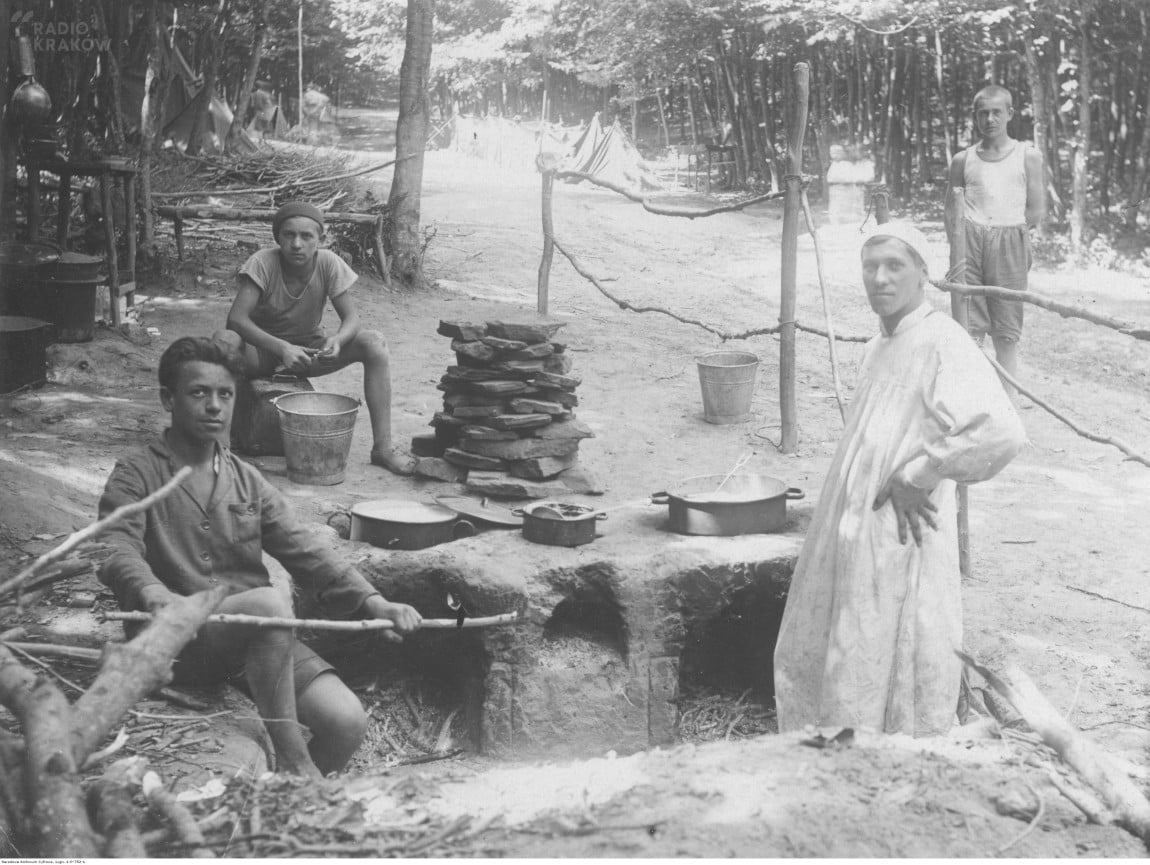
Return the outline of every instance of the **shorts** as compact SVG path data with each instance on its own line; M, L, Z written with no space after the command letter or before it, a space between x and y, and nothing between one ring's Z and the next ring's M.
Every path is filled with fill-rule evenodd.
M245 374L250 378L260 378L272 375L281 365L280 357L275 353L244 342L244 349L251 348L259 358L257 367L253 369L245 369ZM304 375L308 377L316 377L335 372L347 366L348 362L340 358L333 360L321 357L317 357ZM324 334L318 334L292 344L305 348L322 349L327 338Z
M173 683L178 685L199 686L226 683L248 690L244 672L244 659L233 654L225 654L201 631L178 655L173 666ZM319 675L335 668L307 646L295 638L292 649L295 691L298 698Z
M1027 290L1027 277L1032 261L1029 234L1026 225L988 226L963 219L966 242L966 257L965 280L966 284L993 286L1022 291ZM1024 313L1024 302L987 297L970 297L968 329L972 335L979 337L985 334L1017 342L1021 336Z

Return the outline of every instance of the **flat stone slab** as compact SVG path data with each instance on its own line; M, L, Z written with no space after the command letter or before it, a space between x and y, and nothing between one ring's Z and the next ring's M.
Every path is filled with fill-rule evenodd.
M533 344L548 341L566 324L561 322L545 323L541 322L527 323L519 323L496 321L488 321L487 326L487 333L493 336L508 340L513 340L529 344Z

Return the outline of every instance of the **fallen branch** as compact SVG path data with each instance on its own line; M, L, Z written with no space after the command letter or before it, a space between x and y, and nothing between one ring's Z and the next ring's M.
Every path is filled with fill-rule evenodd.
M747 339L755 336L778 334L780 325L749 330L737 333L726 331L692 318L687 318L660 307L644 306L637 306L611 293L581 262L574 254L565 249L557 239L552 237L553 246L565 256L574 269L583 277L594 285L598 291L622 309L638 313L660 313L685 324L694 325L718 336L723 340ZM795 321L796 329L824 337L829 337L827 331ZM866 343L871 337L845 336L837 336L838 341Z
M1150 326L1143 327L1085 309L1057 301L1034 292L1009 289L997 286L970 285L955 283L943 280L930 280L931 284L940 290L974 296L982 296L1005 300L1025 302L1056 313L1065 318L1077 318L1109 328L1139 340L1150 341Z
M1150 608L1134 605L1106 595L1071 585L1065 585L1065 588L1090 596L1112 602L1128 608L1145 612L1150 613Z
M179 198L205 195L220 196L250 194L269 194L292 188L331 183L352 178L389 167L399 162L412 158L416 154L410 154L405 156L361 169L335 176L300 180L291 180L274 186L237 189L222 188L218 189L177 192L164 192L152 193L152 198Z
M112 526L131 516L146 510L172 493L191 473L191 467L183 467L169 481L153 493L138 501L118 508L106 517L72 534L63 542L37 559L34 563L9 580L0 585L0 598L17 589L30 579L43 571L50 565L63 559L74 549L89 539L102 533Z
M350 621L319 619L302 619L282 617L268 617L239 614L213 614L206 618L206 622L264 628L304 628L319 631L357 632L394 629L395 622L383 619L370 619ZM420 629L445 629L489 627L510 624L518 620L518 612L484 617L466 618L460 627L455 619L423 619ZM152 614L140 612L108 612L103 615L103 619L115 621L147 622L152 620Z
M1090 822L1100 825L1108 825L1113 823L1113 816L1097 798L1087 791L1074 788L1054 770L1048 770L1048 777L1053 786L1085 815Z
M691 219L707 217L721 213L738 211L757 204L772 200L781 199L785 194L785 190L756 196L736 202L704 209L666 207L651 203L650 199L620 185L580 171L555 171L556 179L568 179L585 180L593 184L620 194L633 201L642 205L645 210L656 215L687 218Z
M172 661L192 638L227 594L223 586L181 598L165 606L156 614L154 623L128 643L108 643L100 672L92 684L72 707L71 718L72 753L77 761L83 761L106 737L136 703L172 678Z
M31 814L28 823L34 838L35 856L57 858L96 858L99 854L96 837L89 822L83 794L80 789L78 768L69 746L68 727L69 703L62 693L47 681L39 681L6 650L0 647L0 701L18 718L25 733L25 780L27 791L26 806Z
M1069 427L1081 437L1098 443L1111 445L1125 454L1129 459L1150 467L1150 458L1135 451L1121 440L1089 431L1079 426L1073 421L1022 385L993 358L986 357L1002 379L1012 386L1020 393L1029 398L1036 404Z
M833 386L841 418L845 424L845 408L839 371L832 318L824 272L824 266L821 245L812 215L806 190L800 191L800 202L804 213L807 229L813 241L818 279L826 325Z
M1028 782L1024 782L1028 790L1034 795L1038 802L1038 808L1035 815L1024 830L1007 843L996 850L994 855L1001 855L1006 851L1029 835L1041 820L1045 813L1045 801L1041 794L1032 787Z
M169 822L177 839L189 848L185 853L192 858L215 858L213 853L204 847L204 836L192 815L173 795L164 789L159 777L153 772L147 772L143 779L143 792L152 810Z
M124 858L142 860L147 859L147 852L139 828L131 795L126 785L105 779L97 779L89 789L88 794L89 808L93 814L96 827L106 840L102 856L114 859Z
M163 218L178 219L195 219L245 221L257 221L271 223L276 209L243 208L203 205L180 205L178 206L160 206L156 208L157 215ZM343 212L329 212L324 215L325 223L351 223L365 225L374 225L378 215L373 213Z
M99 663L102 656L101 650L57 644L47 644L11 641L1 644L7 648L29 656L56 657L93 663Z
M1044 743L1051 748L1095 790L1100 794L1104 803L1115 814L1115 822L1146 842L1150 844L1150 803L1129 777L1103 750L1068 723L1021 669L1011 668L1003 679L962 652L957 652L960 658L983 676L993 689L1007 699L1041 737Z

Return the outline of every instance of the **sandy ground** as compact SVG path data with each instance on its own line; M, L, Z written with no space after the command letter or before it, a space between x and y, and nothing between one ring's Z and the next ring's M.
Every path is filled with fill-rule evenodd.
M1060 711L1105 747L1135 766L1146 766L1150 736L1150 567L1146 563L1150 469L1125 460L1115 449L1086 441L1034 406L1023 411L1031 446L997 479L972 488L973 575L964 588L966 648L993 667L1014 662L1030 673ZM755 352L762 360L751 422L727 427L704 424L694 357L721 344L712 334L661 315L629 313L615 306L556 255L549 302L583 379L578 415L598 432L581 450L581 460L606 482L605 505L639 499L681 477L726 472L748 449L754 453L748 468L778 476L816 497L841 428L833 393L825 340L798 335L799 452L778 453L778 342L769 336L728 344ZM55 349L52 385L0 401L0 553L8 563L51 546L50 537L86 524L117 453L163 427L153 374L158 353L175 335L209 332L222 323L231 297L233 272L245 253L226 242L203 244L142 291L141 322L159 334L99 332L94 343ZM435 334L437 319L532 318L540 248L538 176L505 172L448 152L428 153L423 200L424 221L433 233L425 265L436 286L416 295L391 291L366 276L356 291L362 315L387 335L393 354L396 441L424 432L441 396L434 385L451 358L447 340ZM653 216L607 191L559 184L555 196L555 235L618 295L635 304L655 304L734 332L772 324L778 319L780 207L768 205L698 221ZM1028 308L1022 365L1022 379L1088 428L1143 449L1150 436L1150 347L1092 325ZM812 819L788 847L771 830L730 850L742 855L945 855L924 841L940 824L930 819L885 827L893 840L873 846L864 826L874 815L874 803L841 825L861 842L838 844L839 832L817 830L843 802L811 796ZM289 484L272 466L268 474L317 523L333 503L380 495L424 497L452 490L446 485L395 478L367 465L368 430L360 419L346 485L322 490ZM835 221L820 213L827 277L838 333L870 335L877 329L856 275L858 212ZM1123 318L1150 322L1150 285L1118 273L1038 270L1031 275L1034 290ZM600 832L592 839L535 849L524 838L498 849L523 855L724 855L723 846L652 846ZM676 751L681 776L648 795L620 792L602 807L616 807L630 794L644 821L680 818L673 785L711 769ZM800 239L799 321L820 325L822 316L811 240ZM988 833L963 816L953 837L975 832L977 844L946 847L950 855L989 855L1011 832ZM1019 855L1126 855L1119 833L1103 835L1102 847L1018 847ZM855 758L849 770L873 785L886 784L889 767L873 756ZM324 380L323 388L358 395L361 374L350 369ZM861 356L861 346L843 343L838 350L848 391ZM1076 812L1064 811L1025 843L1082 823ZM899 772L924 778L930 767L900 764ZM814 786L838 784L832 771Z

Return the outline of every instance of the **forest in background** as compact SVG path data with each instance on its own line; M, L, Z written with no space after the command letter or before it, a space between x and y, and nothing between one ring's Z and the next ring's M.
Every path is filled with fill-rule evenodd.
M1006 5L988 0L878 0L410 0L435 9L429 96L438 113L488 113L568 124L587 121L595 111L619 117L645 151L715 140L728 122L740 183L748 188L780 187L794 63L811 64L811 116L804 170L811 175L826 173L831 144L874 159L878 177L897 199L942 198L947 161L971 141L971 97L983 84L1000 83L1015 91L1017 112L1011 134L1033 141L1047 159L1048 231L1064 240L1072 252L1101 260L1143 256L1150 178L1150 5L1143 0L1022 0ZM148 21L155 20L202 80L242 115L256 75L270 80L290 112L301 81L314 82L340 105L378 106L394 98L404 45L407 0L209 0L170 3L154 0L11 0L38 20L85 19L111 36L107 52L38 57L38 76L60 100L62 125L84 125L105 152L130 152L142 106L117 104L118 88L100 83L123 70L147 68ZM160 88L175 74L163 68L152 71Z

